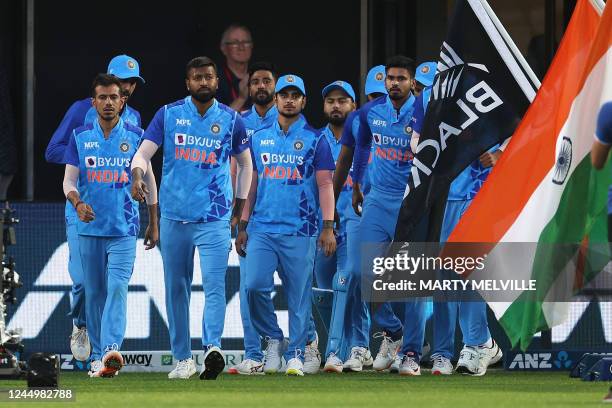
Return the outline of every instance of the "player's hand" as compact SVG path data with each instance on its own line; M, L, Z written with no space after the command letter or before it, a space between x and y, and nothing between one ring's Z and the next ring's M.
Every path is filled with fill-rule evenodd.
M333 229L331 228L323 228L319 237L318 245L324 252L325 256L329 257L335 253L336 249L336 241Z
M352 205L355 212L358 216L362 216L362 206L364 198L363 194L360 189L358 184L356 182L353 186L352 201ZM354 187L357 186L357 188Z
M502 153L500 150L496 150L493 152L486 152L482 154L479 158L479 160L482 166L486 168L494 166L497 162Z
M244 206L246 200L245 199L241 199L235 198L234 201L232 209L231 219L230 223L232 231L239 223Z
M248 240L248 236L247 232L243 230L244 231L239 231L235 241L236 250L239 256L244 257L246 257L246 250L245 252L247 242Z
M146 229L145 234L144 240L145 250L149 250L154 248L158 244L159 240L159 230L157 224L149 224Z
M76 208L77 214L80 220L86 223L88 223L96 218L93 210L91 206L84 202L82 202L78 204Z
M140 202L144 202L145 200L146 194L149 194L149 191L144 180L140 179L138 180L133 180L132 183L131 194L133 198L134 199Z

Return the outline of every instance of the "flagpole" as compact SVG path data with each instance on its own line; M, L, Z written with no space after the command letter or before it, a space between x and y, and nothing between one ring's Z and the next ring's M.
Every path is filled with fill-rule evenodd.
M535 74L514 42L507 31L494 12L486 0L480 0L485 10L493 22L498 31L511 50L515 57L521 65L530 79L538 90L542 84Z
M518 63L514 55L504 40L488 14L480 0L466 0L481 23L483 28L489 36L493 44L521 89L531 103L535 97L537 90L529 78L527 78L523 69Z

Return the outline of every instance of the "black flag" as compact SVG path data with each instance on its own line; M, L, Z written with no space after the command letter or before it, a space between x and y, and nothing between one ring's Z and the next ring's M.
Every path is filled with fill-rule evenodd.
M395 242L423 241L423 237L416 237L415 228L421 219L439 199L445 200L449 185L458 174L488 149L510 137L535 95L535 85L530 81L483 6L484 0L457 0L454 12L446 40L441 47L437 73L434 82L423 128L415 154L406 192L399 214L395 234ZM427 240L438 241L441 218L437 224L430 221L430 229L438 230L438 239L431 239L431 231ZM431 212L440 215L440 210Z

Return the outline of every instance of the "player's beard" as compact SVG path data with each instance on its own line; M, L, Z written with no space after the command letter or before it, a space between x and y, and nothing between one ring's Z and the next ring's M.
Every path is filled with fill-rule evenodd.
M388 91L388 95L391 100L401 100L407 97L405 96L400 89L399 92L391 92L396 90L394 89L393 88Z
M253 99L253 103L260 106L266 106L272 101L274 96L273 93L270 93L266 91L258 91Z
M190 90L190 93L193 98L197 101L201 103L206 103L208 102L215 97L216 93L216 90L194 92Z
M289 113L281 112L279 110L279 115L280 115L288 119L291 119L296 117L300 115L301 113L301 111L297 111L293 113Z
M339 114L341 115L334 115L334 112L331 113L333 114L329 114L325 113L325 115L327 122L335 126L341 126L345 124L346 118L347 115Z

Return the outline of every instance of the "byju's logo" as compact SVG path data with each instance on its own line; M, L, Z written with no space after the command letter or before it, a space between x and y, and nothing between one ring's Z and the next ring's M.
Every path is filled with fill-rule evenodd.
M85 157L85 162L86 168L96 168L97 166L97 158L94 156L89 156Z
M175 145L185 145L186 141L186 134L180 133L175 133Z

